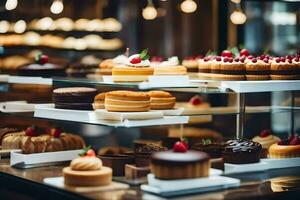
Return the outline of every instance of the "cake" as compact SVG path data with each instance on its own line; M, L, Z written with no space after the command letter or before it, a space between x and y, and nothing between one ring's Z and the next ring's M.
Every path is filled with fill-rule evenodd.
M261 135L255 136L252 140L252 141L260 143L262 145L261 158L266 158L268 154L268 150L271 145L280 141L280 139L272 134L271 130L262 130L260 134Z
M260 154L262 147L260 143L254 142L250 140L234 139L236 140L230 140L226 142L223 150L222 155L223 158L225 163L239 164L256 163L260 161Z
M169 58L167 59L169 60L161 62L160 65L156 66L154 69L154 75L185 75L187 74L187 70L185 66L179 65L179 62L178 57L174 57L176 56Z
M270 146L269 151L269 157L272 158L287 158L300 157L300 137L298 136L290 136L288 139L284 140L282 140Z
M148 80L148 76L153 75L154 71L154 69L150 66L150 62L148 59L149 57L147 48L139 54L135 54L131 56L127 59L126 63L122 64L119 64L113 67L112 72L112 77L113 81L118 82L140 82Z
M135 165L126 164L125 167L125 175L126 179L133 180L140 179L146 177L150 172L150 167L148 166L139 167Z
M64 109L86 110L92 110L92 104L97 93L97 90L93 88L81 87L70 87L66 88L60 88L53 90L53 96L52 94L53 103L55 104L55 108Z
M149 111L150 109L150 97L147 93L143 92L135 92L131 91L121 90L119 91L115 91L107 92L105 96L105 108L107 111L118 112L142 112Z
M99 94L95 96L94 100L93 107L94 110L99 109L103 109L105 108L104 104L105 98L105 93L99 93Z
M99 65L99 64L101 61L101 59L94 57L96 56L88 55L90 56L85 56L78 61L70 64L70 65L66 71L67 75L73 77L85 77L89 74L94 74Z
M150 164L150 158L151 156L154 152L165 151L168 149L158 144L152 143L151 142L139 143L135 142L134 153L136 166L140 167L149 166Z
M124 55L118 55L118 56L112 59L106 59L99 64L99 68L97 72L97 74L104 75L112 75L112 68L117 65L124 64L126 64L128 57Z
M221 62L220 60L219 62L218 58L217 58L215 63L211 65L211 78L214 80L244 80L245 78L245 67L244 60L239 58L223 57ZM218 66L215 70L212 66L214 65Z
M267 80L269 79L270 71L270 63L268 57L262 56L259 58L254 58L248 62L246 64L246 79L249 80Z
M190 56L183 59L182 64L185 68L186 67L188 72L198 72L198 60L203 58L203 56L201 55L199 55L195 57L194 56Z
M1 141L2 149L21 149L24 154L38 153L49 152L62 151L80 149L84 148L85 143L81 137L79 136L67 133L62 133L62 130L58 128L52 129L50 133L44 131L33 126L34 127L28 127L25 131L11 132L4 135Z
M272 80L293 80L298 78L298 68L296 64L294 63L293 63L292 59L290 59L283 57L276 57L278 58L274 58L274 59L271 63L270 71L271 75L272 76L270 76Z
M67 167L63 168L63 170L64 184L70 186L79 186L83 187L94 186L105 186L111 184L112 180L112 169L108 167L104 167L101 160L95 156L95 152L91 149L85 149L85 152L79 157L72 160L69 167Z
M134 164L135 160L133 156L134 155L126 155L122 154L110 155L101 154L97 156L102 160L104 166L109 167L113 169L113 176L124 176L125 174L125 165L128 164Z
M161 91L152 91L148 92L148 94L150 97L150 104L151 110L171 109L173 109L175 105L176 99L176 98L172 96L169 92Z
M209 154L210 158L220 158L222 156L222 152L223 146L220 142L215 142L209 139L202 139L202 141L198 143L196 143L190 148L193 150L204 152L208 154Z
M193 151L192 150L188 151L186 145L181 142L176 142L172 150L154 153L151 158L151 171L157 179L169 180L180 179L189 179L194 178L205 177L209 176L210 163L209 159L209 155L203 152Z
M205 79L209 79L211 78L210 75L212 68L212 64L216 62L213 60L217 59L213 56L208 56L206 57L202 58L204 59L199 59L198 62L198 67L199 75L198 73L199 78ZM218 58L218 60L220 59L221 62L221 59L222 58Z
M38 54L35 59L35 63L28 63L18 67L17 72L18 75L23 76L38 76L47 78L57 76L65 76L65 66L58 63L50 62L48 57L47 55L39 54Z

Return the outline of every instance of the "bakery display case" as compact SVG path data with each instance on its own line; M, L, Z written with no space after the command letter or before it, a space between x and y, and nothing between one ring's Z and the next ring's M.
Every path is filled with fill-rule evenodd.
M134 1L130 4L126 1L91 0L90 4L73 0L67 1L55 0L49 4L50 12L38 8L43 7L36 0L32 5L32 13L42 12L35 16L27 14L29 3L7 0L4 13L0 11L0 43L3 47L0 63L0 197L4 199L202 199L289 199L299 195L300 165L299 108L300 83L299 72L300 55L290 48L258 54L260 50L246 43L244 47L223 48L225 41L220 33L226 20L222 21L222 16L226 15L220 7L223 2L229 13L233 6L249 15L249 26L255 20L250 17L257 1L198 1L194 0L172 1ZM182 39L182 51L178 51L178 34L158 22L173 23L175 19L181 19L180 26L184 29L183 35L194 37L190 30L198 31L199 27L190 27L199 16L212 17L207 30L213 32L200 47L186 38ZM163 28L165 36L155 42L149 38L153 31L146 32L149 27ZM207 45L212 48L204 55L196 55L195 51L202 53ZM16 5L20 19L10 14ZM162 42L160 51L153 44ZM196 10L205 8L201 14ZM202 37L194 41L203 41Z

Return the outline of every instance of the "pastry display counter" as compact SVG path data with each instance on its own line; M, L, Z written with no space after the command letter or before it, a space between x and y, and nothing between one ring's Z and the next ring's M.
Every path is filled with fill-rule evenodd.
M49 177L57 177L62 175L62 171L63 165L44 167L29 169L20 169L10 168L8 159L0 160L0 167L1 193L9 195L19 190L15 197L24 198L45 198L44 194L47 193L47 199L105 199L109 200L116 199L150 199L157 200L162 198L142 192L138 187L130 187L129 189L113 191L114 192L102 192L78 193L70 192L67 190L47 185L43 183L43 179ZM232 176L233 177L241 179L242 183L239 188L220 191L183 197L178 198L180 199L210 199L214 200L223 199L229 200L242 199L287 199L294 198L300 194L300 189L299 185L300 177L300 168L289 168L287 169L280 169L257 173L240 174Z

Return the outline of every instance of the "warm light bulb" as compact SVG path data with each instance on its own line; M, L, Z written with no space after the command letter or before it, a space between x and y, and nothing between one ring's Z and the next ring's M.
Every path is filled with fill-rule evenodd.
M26 22L24 20L20 20L16 22L14 26L14 31L17 33L21 33L25 32L26 28Z
M230 1L236 4L238 4L242 1L240 0L232 0Z
M54 14L58 14L62 12L64 7L62 0L54 0L50 8L50 11Z
M10 26L9 22L5 21L0 21L0 33L5 33L9 30L9 26Z
M142 14L144 19L148 20L152 20L156 18L158 13L157 12L157 11L153 5L147 5L147 7L143 9L143 10Z
M247 19L246 15L241 11L243 10L235 10L230 16L231 22L234 24L243 24L245 23Z
M180 6L182 11L185 13L191 13L195 12L197 8L197 4L192 0L184 0L181 4Z
M6 10L12 10L16 8L18 3L18 0L7 0L5 6Z

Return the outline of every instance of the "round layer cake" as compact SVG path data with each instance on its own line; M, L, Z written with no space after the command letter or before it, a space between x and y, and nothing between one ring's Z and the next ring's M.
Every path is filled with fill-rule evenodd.
M231 140L227 141L223 150L222 155L223 158L225 163L239 164L254 163L259 162L260 158L260 153L262 149L262 147L259 143L248 140L234 139L236 140Z
M66 88L60 88L53 90L53 101L55 105L55 108L66 109L88 110L91 110L93 101L97 93L97 90L93 88L81 87L70 87Z
M64 183L67 185L74 186L101 186L108 185L111 183L112 179L112 170L111 168L102 166L102 162L99 158L95 157L92 157L86 156L84 157L80 157L73 160L72 161L69 167L67 167L63 168Z
M107 92L105 96L105 109L109 111L118 112L140 112L149 111L150 109L150 97L147 93L143 92L137 92L122 90L118 91L115 91Z
M172 96L169 92L161 91L151 91L147 93L150 95L150 103L151 109L155 110L166 109L172 109L175 105L176 98Z
M94 110L99 109L103 109L105 108L104 104L105 98L105 93L99 93L99 94L95 96L94 100L93 107Z
M209 174L210 163L208 154L203 152L191 151L184 152L164 151L163 152L153 153L151 160L151 171L155 176L156 178L161 179L169 180L178 179L185 179L203 177L207 177Z

